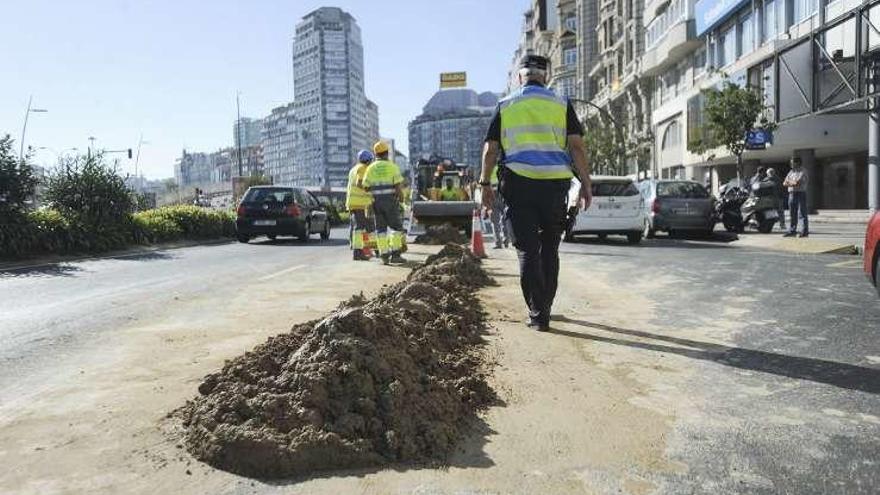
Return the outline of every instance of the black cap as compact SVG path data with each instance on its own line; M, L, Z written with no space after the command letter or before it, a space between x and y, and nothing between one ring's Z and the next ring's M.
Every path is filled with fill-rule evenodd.
M520 68L535 69L547 71L549 64L549 60L545 57L538 55L525 55L520 62Z

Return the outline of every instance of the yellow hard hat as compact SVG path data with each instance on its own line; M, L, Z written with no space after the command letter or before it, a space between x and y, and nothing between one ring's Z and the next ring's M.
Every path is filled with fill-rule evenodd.
M387 143L383 141L377 141L373 146L373 152L378 155L378 154L385 153L389 152L389 147Z

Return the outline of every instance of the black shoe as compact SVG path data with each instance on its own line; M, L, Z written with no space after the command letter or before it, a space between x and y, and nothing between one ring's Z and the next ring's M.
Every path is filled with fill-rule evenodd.
M796 232L788 232L784 234L783 233L783 237L793 237L797 235Z
M389 265L390 256L388 255L381 255L381 258L384 265Z
M390 263L398 264L402 264L407 262L406 261L400 254L396 253L391 255L390 259Z
M353 252L353 260L356 261L368 261L369 259L362 251L358 250L357 250Z
M809 237L809 233L808 232L804 232L798 235L799 238L804 238Z

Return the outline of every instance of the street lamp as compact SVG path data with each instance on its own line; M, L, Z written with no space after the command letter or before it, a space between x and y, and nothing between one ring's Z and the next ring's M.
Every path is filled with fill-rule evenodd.
M74 151L78 151L78 148L75 147L63 149L61 151L57 151L50 147L43 146L36 149L40 150L44 150L49 151L54 154L59 161L63 155L67 152Z
M146 144L150 144L149 141L145 141L142 134L141 134L138 141L137 152L135 160L134 173L135 177L139 176L138 175L138 170L139 158L142 145Z
M23 128L21 137L20 148L19 161L23 161L23 155L25 144L25 137L28 119L30 113L45 113L49 111L45 109L32 108L32 101L33 97L32 94L29 98L26 114L24 120Z

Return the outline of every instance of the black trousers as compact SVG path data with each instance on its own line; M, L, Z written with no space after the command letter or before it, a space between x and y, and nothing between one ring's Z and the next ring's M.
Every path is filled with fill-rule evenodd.
M567 195L571 184L571 180L536 180L525 178L504 169L500 184L500 190L506 204L505 219L511 228L512 240L519 256L521 289L531 317L543 323L549 323L551 308L557 291L559 268L558 250L564 230L566 215Z

